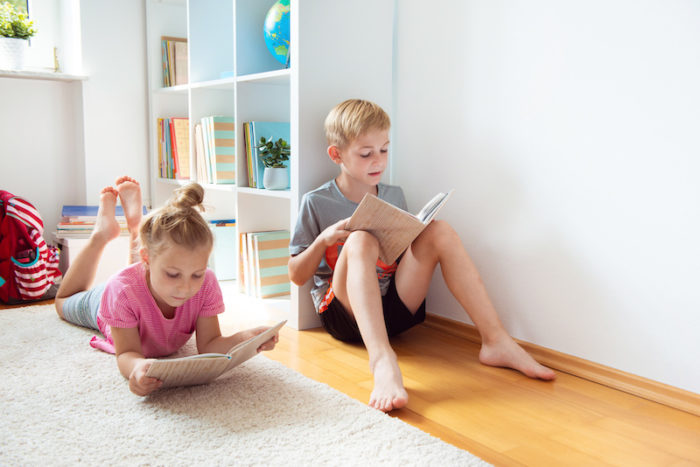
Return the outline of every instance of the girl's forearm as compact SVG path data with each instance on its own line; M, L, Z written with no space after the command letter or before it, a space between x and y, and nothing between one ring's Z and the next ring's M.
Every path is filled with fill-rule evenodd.
M133 351L129 351L117 355L117 364L121 374L128 380L136 365L140 362L146 360L142 354Z

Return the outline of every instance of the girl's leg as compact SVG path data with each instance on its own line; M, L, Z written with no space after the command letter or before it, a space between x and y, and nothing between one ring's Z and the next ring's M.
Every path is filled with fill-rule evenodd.
M115 216L115 210L118 192L112 187L106 187L101 191L98 213L95 227L86 247L73 259L60 284L55 300L55 306L59 317L64 318L62 310L64 301L69 297L79 292L86 291L91 287L95 277L100 258L105 247L108 243L119 235L120 228Z
M504 328L488 295L479 273L463 246L460 238L448 223L441 221L433 221L414 242L401 260L396 275L397 292L406 306L411 310L417 310L426 295L435 266L439 263L446 285L476 326L482 338L482 346L480 352L480 361L486 365L513 368L530 377L550 380L555 378L555 372L539 364L513 340Z
M403 407L407 404L408 396L404 386L396 354L390 346L383 315L383 309L376 271L376 263L378 256L378 245L375 237L365 232L359 231L351 234L347 239L337 263L333 278L333 287L336 299L352 314L356 321L369 355L369 364L374 377L374 386L368 404L372 407L386 412Z
M134 178L123 176L116 180L116 188L123 208L130 237L129 254L129 264L140 262L138 238L140 224L142 217L142 199L140 185Z

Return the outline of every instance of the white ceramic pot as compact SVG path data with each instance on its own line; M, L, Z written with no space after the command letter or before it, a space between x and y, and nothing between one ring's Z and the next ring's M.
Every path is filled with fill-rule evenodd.
M25 54L28 48L28 40L22 39L4 37L0 37L0 69L9 70L21 70L24 65L24 60Z
M289 185L289 168L271 168L267 167L264 169L263 180L263 185L265 189L276 190L280 190L287 189Z

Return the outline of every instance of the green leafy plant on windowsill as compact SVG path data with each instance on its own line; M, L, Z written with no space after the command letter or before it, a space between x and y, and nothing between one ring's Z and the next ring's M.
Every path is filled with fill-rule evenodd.
M285 168L286 166L285 162L289 160L291 149L288 143L283 138L279 138L276 142L271 139L267 140L264 136L260 138L260 143L257 147L260 151L259 156L266 168Z
M33 21L31 21L26 13L17 9L10 2L3 2L0 6L0 37L3 37L26 40L35 35L37 31Z

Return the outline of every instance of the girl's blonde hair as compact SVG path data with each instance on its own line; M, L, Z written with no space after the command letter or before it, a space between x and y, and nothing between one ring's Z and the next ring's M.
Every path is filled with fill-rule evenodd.
M326 117L324 125L327 139L329 146L336 146L342 149L361 135L371 130L386 130L390 128L390 118L386 112L378 105L369 101L358 99L349 99L335 106Z
M213 235L207 223L199 212L205 210L202 204L204 197L204 190L201 185L193 182L176 190L163 207L152 211L143 219L139 232L139 238L141 246L146 248L151 256L156 256L172 243L192 249L199 248L206 245L210 250L213 245Z

